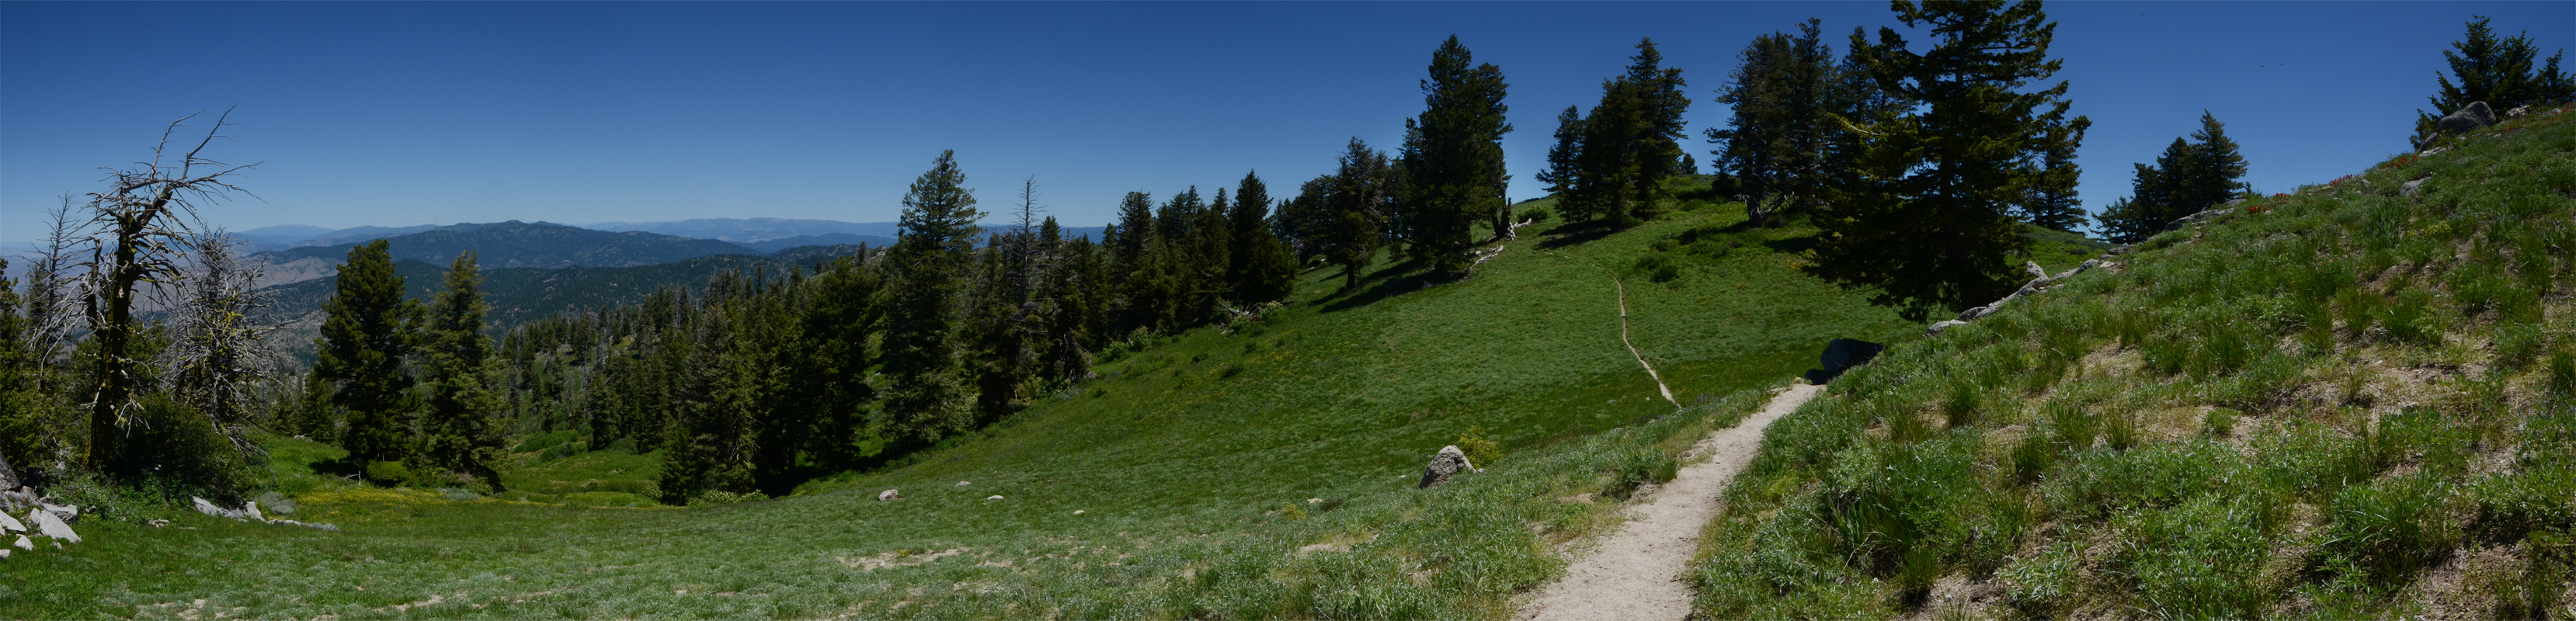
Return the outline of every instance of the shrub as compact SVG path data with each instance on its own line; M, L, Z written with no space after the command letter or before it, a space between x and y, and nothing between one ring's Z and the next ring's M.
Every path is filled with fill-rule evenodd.
M364 469L364 478L379 485L394 486L406 484L413 479L413 474L407 466L399 461L379 461L369 463Z
M2450 549L2458 541L2458 534L2443 510L2451 495L2451 485L2425 476L2410 476L2344 488L2331 502L2331 522L2323 549L2332 558L2347 561L2381 584L2393 584Z
M1481 468L1490 466L1501 458L1503 454L1498 444L1484 437L1481 427L1471 427L1466 433L1459 437L1456 444L1467 457L1471 463Z
M2380 468L2376 456L2361 439L2349 437L2331 427L2307 421L2292 421L2276 428L2281 431L2256 438L2254 464L2261 478L2276 490L2315 500L2331 498L2346 485L2366 481L2374 477Z
M2382 323L2391 339L2403 343L2417 344L2438 343L2443 336L2443 327L2439 318L2432 312L2433 292L2417 289L2399 293L2394 301L2383 310Z
M2499 325L2494 332L2493 349L2496 357L2495 362L2498 368L2506 370L2519 370L2534 361L2544 344L2544 334L2538 325L2525 323Z
M1533 206L1520 211L1520 219L1533 224L1543 223L1551 219L1552 213L1550 209L1544 206Z
M2209 618L2254 618L2273 597L2259 574L2271 548L2266 511L2245 501L2215 496L2204 496L2170 509L2141 512L2120 525L2127 535L2111 563L2119 575L2133 581L2137 596L2135 605L2153 617L2194 619Z
M2231 437L2238 417L2238 412L2224 408L2215 408L2205 414L2203 418L2203 426L2206 433L2211 436L2219 438Z
M1658 450L1651 448L1634 448L1621 451L1614 456L1615 462L1611 480L1600 493L1606 497L1624 500L1645 484L1670 481L1677 474L1679 467L1678 461Z
M102 469L112 481L153 490L170 499L203 496L231 505L238 503L257 478L249 457L201 412L158 393L142 397L131 424L121 427L112 461Z
M1977 386L1969 382L1958 382L1952 384L1949 396L1941 403L1947 426L1953 428L1972 426L1978 423L1982 410L1981 393Z
M1658 283L1667 283L1680 278L1680 264L1670 256L1659 252L1640 257L1633 266L1634 270L1645 275L1652 281Z

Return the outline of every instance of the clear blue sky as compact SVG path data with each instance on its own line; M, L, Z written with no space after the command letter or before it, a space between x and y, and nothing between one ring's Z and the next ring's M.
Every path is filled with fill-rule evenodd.
M1106 223L1124 191L1147 190L1159 199L1193 184L1210 193L1257 168L1279 196L1328 167L1352 135L1391 150L1421 103L1418 86L1432 50L1450 33L1507 74L1515 133L1506 138L1515 198L1532 197L1557 110L1595 102L1601 80L1620 71L1639 36L1652 36L1690 81L1692 135L1727 116L1710 98L1751 38L1819 16L1839 53L1853 26L1897 26L1884 2L1542 3L269 3L15 2L0 2L0 241L28 241L59 193L99 188L99 169L143 159L163 124L189 112L239 105L230 141L210 150L225 162L266 162L239 182L259 195L205 209L208 220L236 230L279 224L342 226L537 220L571 223L755 216L892 221L905 187L941 149L954 149L988 211L1008 208L1023 177L1036 176L1051 212L1075 226ZM2059 2L2048 7L2076 112L2096 121L2080 152L2083 203L2095 208L2127 192L2131 163L2148 160L2210 109L2244 147L2255 186L2269 192L2329 180L2399 152L2464 21L2483 13L2504 33L2527 32L2547 54L2576 46L2576 2Z

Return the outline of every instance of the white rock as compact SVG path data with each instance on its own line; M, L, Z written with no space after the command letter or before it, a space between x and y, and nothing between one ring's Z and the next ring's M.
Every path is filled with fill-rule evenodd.
M1087 512L1083 510L1077 510L1073 512L1073 515L1080 516L1078 515L1083 515Z
M1319 498L1311 498L1306 501L1307 504L1319 504L1323 502L1323 499Z
M58 517L50 512L41 510L31 511L28 521L32 523L40 533L47 537L77 543L81 542L81 538L65 523Z
M19 532L24 532L28 530L26 526L18 520L4 513L0 513L0 533Z
M970 485L970 481L960 481L955 484L957 486L966 486Z
M80 511L76 505L61 505L39 502L38 506L45 511L53 514L67 522L77 519Z
M986 498L986 500L990 501L995 500L1003 500L1005 496L998 495L994 495Z
M247 502L242 510L250 521L266 522L267 518L263 515L256 502Z
M881 492L877 496L877 501L889 501L899 499L900 497L897 489L888 489Z
M1927 334L1932 335L1937 335L1949 328L1961 325L1965 325L1970 322L1955 320L1946 320L1944 321L1935 323L1927 327Z
M0 548L0 559L7 559L11 554L13 551L5 548Z
M19 535L13 545L13 546L20 549L30 550L34 550L34 546L29 538L24 535Z

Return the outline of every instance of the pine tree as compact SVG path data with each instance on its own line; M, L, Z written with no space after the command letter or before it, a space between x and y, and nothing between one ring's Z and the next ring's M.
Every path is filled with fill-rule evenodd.
M1741 62L1716 100L1733 106L1728 127L1707 129L1705 136L1722 147L1712 152L1719 171L1734 175L1746 189L1748 221L1754 226L1766 226L1773 211L1799 211L1803 203L1818 200L1828 184L1825 154L1829 134L1828 115L1833 112L1829 99L1838 81L1830 48L1821 42L1820 21L1812 18L1800 26L1798 37L1777 32L1759 37L1740 54ZM1776 209L1772 204L1775 196L1784 199Z
M1855 39L1855 56L1879 83L1921 106L1922 113L1886 118L1859 128L1867 135L1856 163L1863 181L1821 213L1815 273L1850 287L1875 287L1872 303L1895 306L1911 321L1988 302L2009 292L2018 278L2004 258L2026 247L2009 212L2046 178L2030 155L2047 152L2073 133L2054 129L2068 122L2065 82L2034 92L2020 92L2030 82L2048 79L2062 64L2046 56L2055 25L2046 21L2039 2L2026 0L2007 7L1999 0L1916 3L1898 0L1893 7L1907 26L1930 26L1938 39L1930 51L1917 54L1895 30L1882 27L1877 45Z
M883 371L890 378L883 402L888 427L903 441L926 445L965 429L973 422L971 390L964 377L955 336L958 328L961 285L979 228L975 223L983 217L951 152L947 150L912 184L903 201L899 240L886 257L894 276L882 343Z
M403 298L404 278L395 271L387 241L380 239L352 248L338 271L335 294L323 306L327 314L317 345L316 375L338 384L332 400L347 412L342 446L349 451L349 461L360 464L400 460L409 455L414 443L412 405L405 394L412 384L404 360L416 342L408 326L419 313L418 305Z
M1453 34L1434 52L1427 79L1420 81L1426 108L1420 116L1406 121L1406 140L1400 151L1409 182L1400 224L1410 256L1427 263L1436 274L1462 275L1470 265L1469 250L1475 246L1472 228L1481 219L1495 226L1496 237L1508 234L1508 216L1494 216L1507 208L1504 197L1507 179L1501 137L1513 129L1504 117L1508 107L1503 103L1507 86L1499 69L1490 64L1474 65L1471 54Z
M1361 272L1374 263L1376 253L1383 244L1387 218L1402 190L1397 167L1382 153L1371 148L1354 136L1338 160L1337 171L1326 180L1319 237L1320 254L1333 264L1343 267L1344 289L1356 288Z
M1536 176L1545 190L1560 197L1560 204L1566 195L1574 189L1580 172L1582 138L1586 133L1583 116L1577 106L1570 106L1558 115L1558 127L1554 135L1555 141L1547 156L1547 167Z
M2090 126L2089 118L2078 118L2073 122L2050 129L2061 134L2049 137L2042 155L2042 178L2032 186L2031 195L2022 206L2022 219L2034 225L2055 230L2073 232L2087 224L2087 218L2079 204L2077 190L2080 168L2075 161L2075 149Z
M504 371L500 360L491 356L492 342L483 332L487 307L479 290L480 276L475 252L465 251L454 260L445 275L442 290L434 295L419 334L419 352L429 393L421 447L430 464L444 471L470 476L497 492L502 487L496 467L504 457L503 442L510 429L499 417L509 403L497 389Z
M2414 141L2420 148L2432 137L2437 120L2474 102L2485 102L2496 112L2531 104L2564 102L2576 97L2576 90L2571 90L2572 77L2558 68L2563 52L2553 54L2544 66L2534 69L2537 47L2525 33L2508 38L2497 38L2486 16L2476 16L2469 23L2463 40L2452 42L2452 49L2442 52L2452 75L2437 74L2438 91L2427 99L2435 109L2420 112Z
M1664 180L1678 173L1683 149L1678 145L1689 100L1681 91L1686 85L1679 69L1661 68L1661 56L1650 38L1637 45L1638 51L1624 75L1604 82L1602 100L1582 119L1580 144L1571 154L1575 165L1570 178L1560 175L1558 183L1571 186L1560 194L1559 209L1572 223L1602 219L1622 228L1655 217L1670 195ZM1561 116L1560 131L1566 129Z
M2224 135L2223 124L2205 111L2201 121L2201 128L2190 136L2196 143L2177 137L2152 164L2135 164L2132 195L2106 207L2101 222L2105 238L2117 243L2136 243L2165 230L2174 221L2252 192L2241 180L2247 169L2235 143Z

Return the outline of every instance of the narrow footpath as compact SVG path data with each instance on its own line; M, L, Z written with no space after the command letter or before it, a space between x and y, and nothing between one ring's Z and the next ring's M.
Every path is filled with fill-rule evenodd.
M1701 530L1720 511L1725 484L1752 459L1769 424L1820 394L1825 387L1797 383L1773 397L1762 410L1730 428L1718 430L1701 439L1687 455L1708 460L1683 467L1675 477L1632 509L1631 519L1601 540L1589 555L1577 561L1560 581L1546 586L1515 618L1524 621L1683 620L1689 613L1693 590L1681 578L1696 549Z

